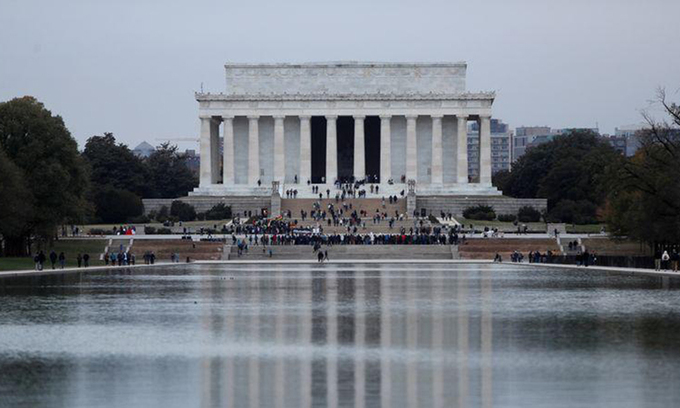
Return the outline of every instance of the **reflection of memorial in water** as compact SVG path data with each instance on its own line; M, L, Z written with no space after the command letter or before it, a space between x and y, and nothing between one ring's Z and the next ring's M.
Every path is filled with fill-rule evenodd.
M286 271L274 270L276 290L259 279L242 280L236 284L236 290L247 292L249 303L245 310L227 310L222 323L209 318L208 323L226 332L227 343L256 347L250 353L206 360L203 367L205 384L202 405L300 407L325 406L385 407L430 405L438 408L451 405L492 407L492 283L489 271L462 271L455 274L438 269L427 275L381 267L349 271L330 266L312 273L306 278L287 278ZM245 321L249 329L244 333L235 332ZM263 343L260 337L270 339L271 344ZM476 273L482 279L471 279Z

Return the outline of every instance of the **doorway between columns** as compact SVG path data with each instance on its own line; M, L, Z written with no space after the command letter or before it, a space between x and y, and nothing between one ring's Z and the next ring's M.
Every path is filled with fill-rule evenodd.
M350 182L353 180L354 164L354 119L350 116L339 116L337 120L337 131L338 179L342 182ZM328 181L332 183L333 179Z
M312 172L311 177L311 182L316 184L321 183L326 174L326 132L327 122L325 117L321 116L313 116L310 123L311 127L311 168Z
M366 181L372 183L377 183L381 182L380 176L381 158L381 145L380 141L381 137L381 122L379 116L367 116L364 123L365 141L365 161Z

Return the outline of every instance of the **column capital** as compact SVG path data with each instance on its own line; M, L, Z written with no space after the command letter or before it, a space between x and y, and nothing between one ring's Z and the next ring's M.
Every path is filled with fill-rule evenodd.
M355 120L362 120L366 118L366 115L362 114L357 114L353 115L353 117Z
M199 115L199 119L203 120L212 119L212 116L210 115Z
M276 120L283 120L285 119L285 115L273 115L273 118Z
M378 116L381 118L379 119L384 120L389 120L393 117L392 116L391 114L383 114Z
M337 120L338 116L339 115L327 115L324 117L328 120Z
M228 120L232 120L234 119L234 115L222 115L222 120L224 121Z
M311 117L310 115L298 115L298 117L301 121L303 120L308 121L312 118Z
M469 115L467 114L456 114L456 117L459 119L467 120L469 117Z
M435 119L440 120L444 117L443 116L442 114L432 114L434 115L430 115L433 120Z
M258 115L248 115L247 118L252 121L253 120L259 120L260 116Z
M409 114L405 115L406 119L409 120L415 120L419 117L418 116L417 114Z
M478 115L481 121L481 119L483 119L487 120L491 119L491 114L480 114Z

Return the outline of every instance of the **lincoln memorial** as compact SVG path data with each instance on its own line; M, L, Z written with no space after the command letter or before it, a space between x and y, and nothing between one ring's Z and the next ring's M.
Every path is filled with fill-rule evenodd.
M229 63L225 65L226 88L220 93L199 92L195 96L199 104L200 138L200 184L188 196L176 198L191 203L199 211L206 211L219 202L229 205L237 212L252 210L278 214L282 197L291 198L290 192L295 191L295 198L318 198L320 193L332 197L351 182L365 193L365 198L410 197L408 211L460 213L471 205L492 205L498 213L516 213L520 206L529 205L542 210L546 205L545 199L518 199L506 197L491 184L491 120L495 92L469 92L466 88L466 63L395 63L327 62L296 64L251 64ZM169 199L144 199L145 212L171 203ZM477 121L480 130L478 142L468 138L468 124ZM468 157L468 142L479 146L479 154ZM469 176L468 167L480 168L479 175Z
M501 194L491 184L490 121L495 94L491 92L467 92L466 87L466 63L345 63L271 64L225 64L226 88L223 93L198 93L200 128L200 185L192 195L270 195L273 180L283 189L296 188L305 195L307 184L329 184L321 189L332 188L335 182L363 181L379 185L381 194L403 190L408 180L414 180L417 194L458 195L463 194L486 195ZM468 178L467 133L469 120L480 124L480 175L476 181Z

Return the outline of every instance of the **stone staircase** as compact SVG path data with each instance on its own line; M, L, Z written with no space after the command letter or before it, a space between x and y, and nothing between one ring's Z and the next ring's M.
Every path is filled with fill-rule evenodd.
M286 212L290 210L293 219L300 219L300 210L305 210L309 215L314 208L314 203L317 202L321 205L321 210L327 210L329 204L333 204L336 209L341 208L343 204L352 204L352 209L345 212L347 216L354 210L358 212L362 210L367 211L370 217L374 215L377 209L381 212L387 212L390 217L394 215L396 210L400 214L406 213L406 198L399 198L396 203L390 204L386 197L384 209L381 198L353 198L336 202L335 198L321 200L309 198L299 198L297 199L281 199L281 208L282 212Z
M327 251L330 260L374 260L378 259L387 260L445 260L458 259L458 254L456 246L446 245L337 245L335 246L323 246L322 250ZM317 260L317 256L312 247L307 245L283 245L281 246L250 246L248 252L242 254L239 258L237 247L231 246L228 260ZM270 258L268 250L272 248L272 255Z

